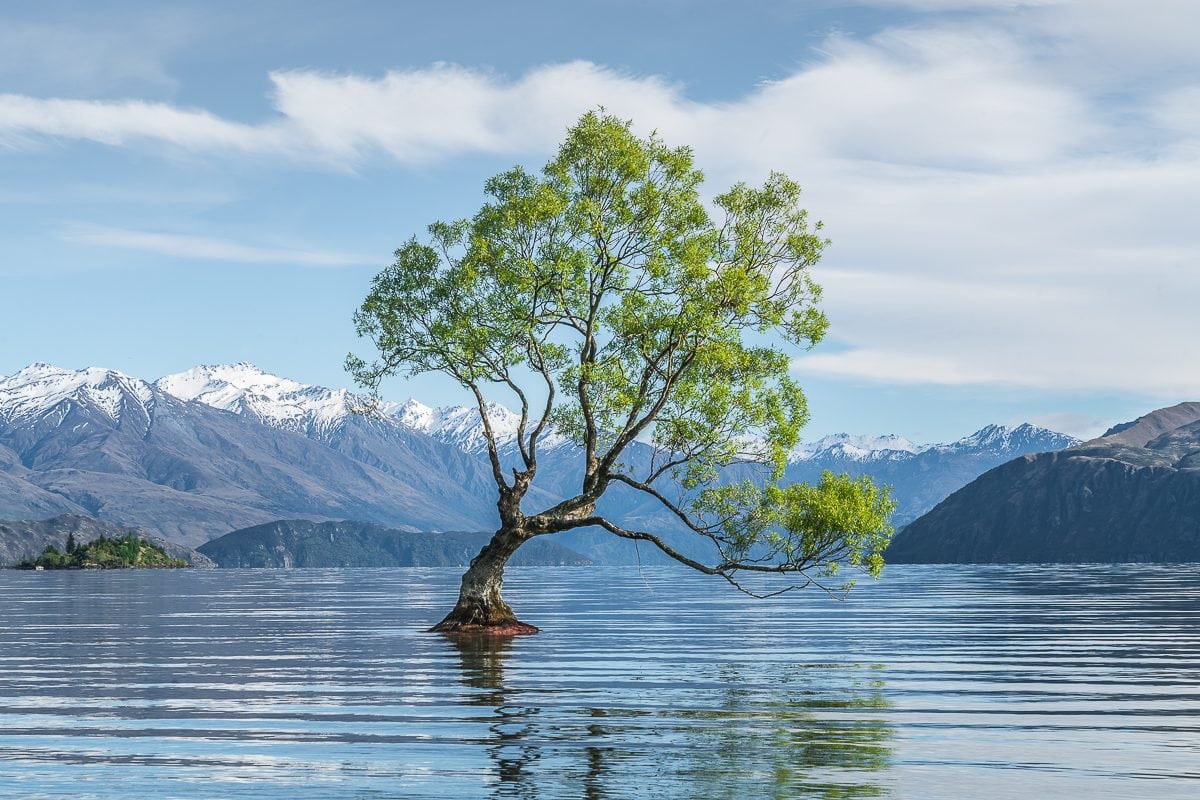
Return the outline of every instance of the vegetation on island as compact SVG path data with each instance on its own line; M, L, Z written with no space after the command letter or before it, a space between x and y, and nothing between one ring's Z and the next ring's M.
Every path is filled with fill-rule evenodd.
M189 566L186 561L170 557L162 548L145 541L131 533L119 538L100 537L84 544L77 543L73 533L68 537L64 553L50 544L37 558L21 562L17 569L108 569L131 568L183 568Z
M758 188L739 183L706 205L691 149L636 135L628 121L590 111L571 128L557 154L538 175L516 167L486 181L488 201L472 219L430 224L428 240L411 239L396 251L394 264L378 275L355 318L358 334L371 340L380 357L372 363L351 354L346 365L360 383L375 392L386 375L444 373L469 392L481 415L501 526L465 571L457 605L434 631L530 634L538 629L519 621L500 595L505 564L519 546L535 537L586 527L653 546L673 559L745 590L744 574L775 573L791 579L776 591L813 585L837 591L846 584L829 584L840 565L878 575L892 530L889 521L895 503L868 478L826 474L814 485L781 485L787 457L809 415L804 395L789 373L793 353L821 341L828 323L818 306L821 291L808 272L829 242L800 205L800 185L775 172ZM659 530L623 526L596 509L606 490L621 485L654 500L708 547L713 557L702 561L673 548ZM571 497L535 512L522 506L538 474L539 442L550 430L571 437L580 449L582 476ZM504 392L520 410L514 464L507 458L487 408L494 392ZM752 478L734 480L727 469L736 465ZM644 445L652 449L650 458L629 457Z

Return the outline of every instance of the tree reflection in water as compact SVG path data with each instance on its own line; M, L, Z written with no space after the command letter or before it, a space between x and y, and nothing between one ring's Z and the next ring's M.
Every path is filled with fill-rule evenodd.
M467 636L445 635L446 640L453 644L459 656L464 685L481 691L469 694L466 700L468 704L494 708L495 718L489 725L490 737L486 745L491 759L496 765L495 797L514 798L538 798L534 767L541 756L540 747L528 740L535 739L538 709L517 705L509 705L509 692L504 683L504 665L513 643L512 637L503 636Z
M741 682L735 668L726 668L723 678L729 685L718 708L678 712L680 735L696 744L682 773L690 777L691 790L688 796L713 800L753 797L774 798L869 798L886 796L889 792L880 781L891 765L895 730L883 715L890 706L885 696L883 681L871 676L872 668L852 665L809 665L786 668L789 674L781 686L763 685L762 675L744 676L754 690L735 688Z
M514 643L507 637L447 637L458 656L468 704L493 708L482 743L495 767L491 795L496 798L582 797L586 800L687 797L708 800L755 798L875 798L889 794L881 779L891 765L894 730L884 716L889 705L871 667L848 665L725 665L714 680L697 681L710 688L692 690L681 704L679 692L613 690L611 708L574 705L564 694L547 695L535 689L512 689L506 682L505 666Z

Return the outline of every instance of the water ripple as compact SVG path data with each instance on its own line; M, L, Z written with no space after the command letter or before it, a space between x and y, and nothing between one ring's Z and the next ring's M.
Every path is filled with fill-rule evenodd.
M544 634L510 641L459 641L422 633L452 603L459 576L454 570L364 570L38 573L0 572L0 788L2 798L739 798L1192 797L1200 796L1200 570L1193 566L895 567L841 604L811 593L756 602L702 576L675 570L513 569L508 598Z

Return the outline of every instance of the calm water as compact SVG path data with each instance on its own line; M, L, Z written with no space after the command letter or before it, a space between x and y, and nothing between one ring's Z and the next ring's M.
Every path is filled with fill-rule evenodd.
M1200 567L896 567L840 604L812 592L759 601L737 594L719 581L677 570L513 569L506 594L523 618L544 628L539 636L493 644L464 644L422 633L453 601L458 570L376 570L0 573L0 798L792 798L1197 798L1200 790Z

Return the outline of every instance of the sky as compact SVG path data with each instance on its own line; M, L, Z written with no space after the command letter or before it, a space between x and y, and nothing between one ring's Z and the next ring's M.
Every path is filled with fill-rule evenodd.
M0 375L39 361L71 368L104 365L150 380L203 363L247 362L306 383L349 387L342 365L348 350L370 355L369 343L356 339L350 317L394 249L434 220L468 217L481 205L485 178L517 163L540 168L578 115L599 105L674 144L689 144L706 176L705 197L780 169L804 185L804 204L834 242L812 273L824 288L831 333L815 350L795 353L793 370L807 390L812 416L806 439L834 432L895 433L924 442L953 440L989 423L1033 422L1085 438L1158 407L1200 398L1200 5L1189 0L915 0L711 2L676 0L549 2L69 2L9 0L0 6ZM444 405L468 399L445 378L421 377L384 383L384 396Z

